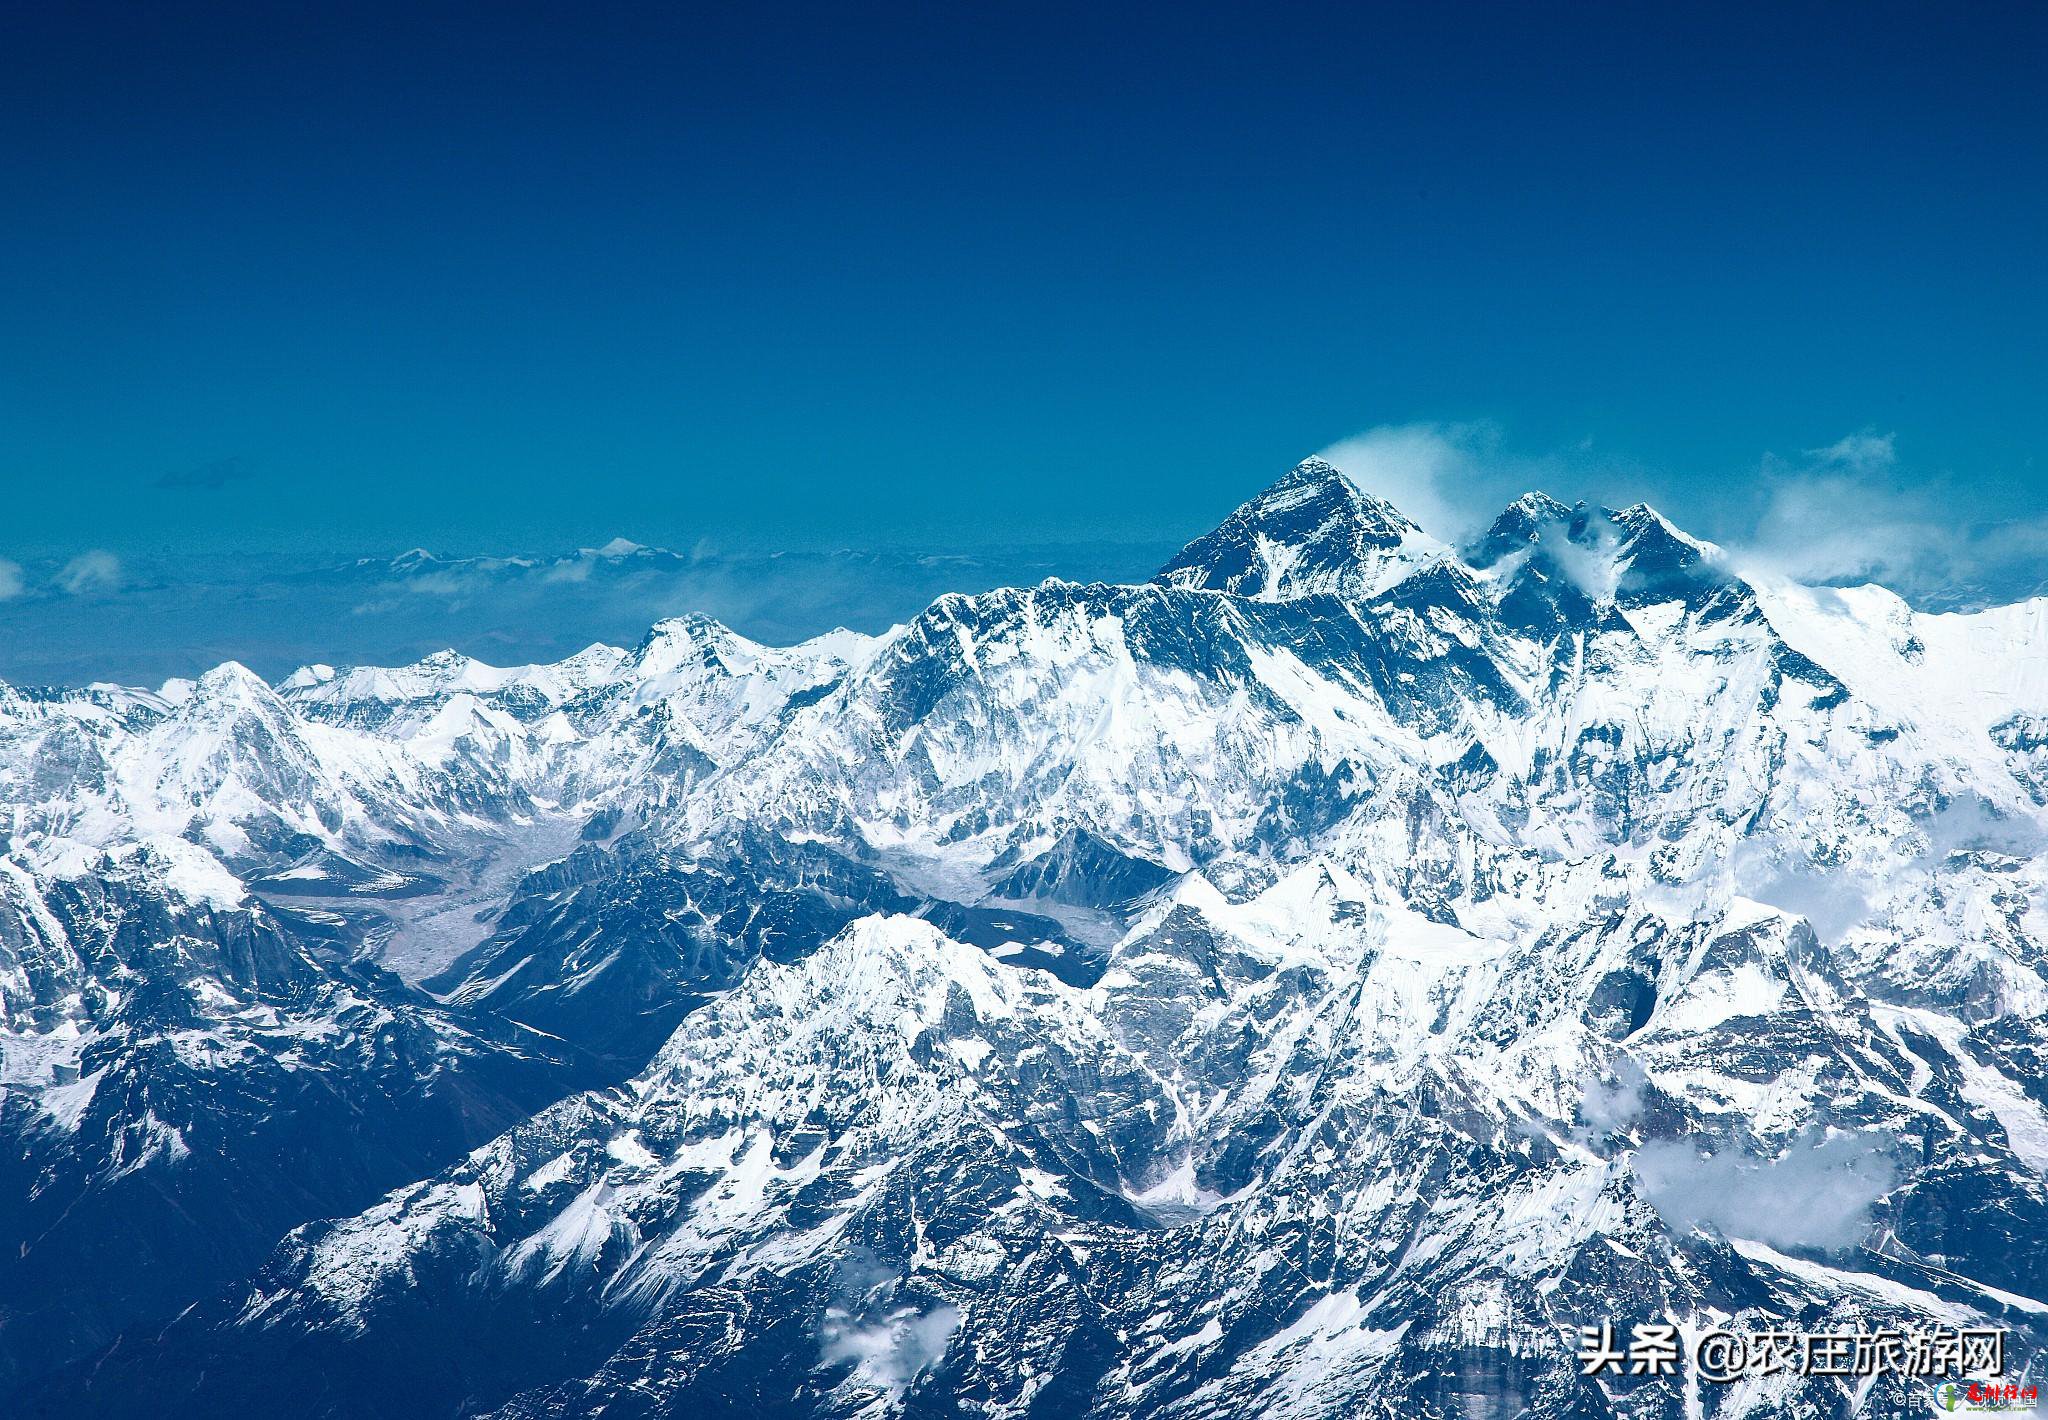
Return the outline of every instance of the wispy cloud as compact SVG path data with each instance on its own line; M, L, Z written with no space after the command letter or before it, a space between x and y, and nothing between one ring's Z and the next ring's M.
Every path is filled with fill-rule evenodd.
M1952 481L1911 467L1894 432L1867 428L1789 455L1767 455L1749 477L1729 479L1728 487L1754 493L1748 500L1725 498L1693 485L1678 485L1676 501L1662 510L1683 528L1715 539L1745 576L1820 584L1881 583L1921 606L1974 606L2048 594L2048 516L1988 517L1983 503L1956 495ZM1321 453L1365 491L1389 501L1437 537L1461 543L1485 527L1505 502L1525 491L1546 487L1565 500L1633 502L1651 497L1659 480L1651 471L1604 459L1584 445L1534 456L1509 450L1495 425L1480 423L1385 425L1330 446ZM1588 585L1612 570L1606 558L1588 557Z
M1618 505L1646 500L1655 503L1681 527L1719 542L1744 576L1819 584L1881 583L1923 607L1972 607L2048 594L2048 515L1998 516L2002 510L1959 492L1956 479L1913 467L1895 432L1866 428L1788 455L1771 454L1740 477L1672 482L1654 470L1599 455L1588 441L1534 456L1508 449L1496 425L1479 423L1386 425L1336 443L1321 453L1364 490L1392 503L1431 533L1451 542L1465 542L1519 493L1545 488L1568 503L1578 498Z
M1846 436L1825 448L1806 451L1807 457L1819 464L1851 469L1859 472L1889 470L1896 462L1896 434L1889 432L1880 435L1869 429Z
M903 1391L915 1377L942 1358L961 1319L961 1312L951 1305L939 1305L926 1312L904 1306L865 1323L854 1321L836 1309L828 1310L821 1331L821 1358L827 1364L853 1364L855 1382L894 1394Z
M108 550L92 549L81 553L66 562L56 575L54 584L62 591L73 596L101 594L118 590L123 583L123 569L119 558Z
M1643 498L1643 470L1596 451L1590 438L1547 453L1531 454L1510 449L1499 426L1487 421L1456 423L1417 423L1381 426L1329 446L1319 453L1364 491L1389 502L1430 533L1450 543L1463 543L1484 530L1510 501L1530 491L1551 491L1568 503L1580 497L1596 500L1617 493L1630 503Z
M194 467L167 472L154 480L153 486L161 489L179 491L213 491L254 476L254 471L242 458L225 458Z
M1331 446L1320 453L1362 490L1395 506L1424 529L1449 540L1471 530L1460 513L1454 490L1460 483L1470 481L1477 471L1473 430L1456 426L1411 425L1379 427Z
M1509 499L1536 486L1543 471L1554 471L1546 461L1517 457L1504 450L1499 430L1489 423L1424 423L1380 426L1327 447L1319 453L1362 490L1393 505L1428 532L1448 542L1459 542L1480 531Z
M20 565L8 559L0 558L0 601L10 600L19 596L23 593L25 586L23 570Z
M2036 593L2048 577L2048 518L1990 519L1971 515L1971 506L1936 482L1916 477L1903 468L1894 434L1864 430L1794 458L1766 457L1761 472L1762 506L1750 535L1732 540L1731 551L1744 574L1813 583L1878 582L1917 602L1960 602L2010 600Z
M1725 1235L1788 1248L1840 1249L1854 1245L1869 1228L1871 1204L1892 1188L1898 1174L1879 1135L1843 1134L1826 1137L1810 1131L1774 1159L1753 1159L1732 1144L1704 1150L1688 1141L1661 1141L1643 1146L1634 1157L1636 1187L1671 1227L1682 1229L1708 1224Z
M848 1381L858 1387L900 1394L917 1376L942 1358L962 1318L959 1309L948 1304L926 1305L905 1294L904 1281L887 1262L867 1248L856 1246L836 1266L830 1288L830 1300L818 1327L821 1359L827 1366L852 1365Z
M543 580L552 584L579 584L588 582L592 569L592 559L584 556L573 559L557 562L543 574Z
M1604 1132L1624 1129L1640 1120L1644 1111L1646 1089L1649 1083L1645 1073L1633 1059L1623 1056L1617 1058L1607 1076L1588 1080L1581 1103L1581 1118L1590 1130Z

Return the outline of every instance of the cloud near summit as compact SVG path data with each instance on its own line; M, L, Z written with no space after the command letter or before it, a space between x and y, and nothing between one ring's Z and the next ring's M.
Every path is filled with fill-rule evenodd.
M1955 604L2010 601L2039 593L2048 578L2048 516L1985 517L1981 506L1959 498L1940 483L1905 476L1895 434L1864 430L1790 459L1767 454L1761 468L1762 502L1748 535L1731 540L1731 549L1745 574L1824 584L1879 583L1920 604L1936 598Z
M1358 488L1393 505L1430 533L1451 542L1478 530L1469 507L1458 500L1457 491L1485 478L1481 456L1488 442L1479 426L1417 424L1379 427L1326 448L1319 455L1344 473Z
M1449 543L1464 543L1483 530L1501 507L1521 493L1540 488L1566 501L1651 502L1683 529L1721 544L1744 575L1817 584L1881 583L1921 606L1960 607L2014 601L2048 591L2048 515L1998 516L1909 473L1894 433L1866 428L1791 455L1765 454L1758 470L1728 484L1757 491L1747 504L1657 497L1654 472L1590 456L1587 445L1538 457L1510 453L1495 425L1423 423L1381 426L1331 445L1320 454L1366 492L1390 502L1426 530Z
M1643 499L1641 472L1592 453L1589 439L1568 450L1532 455L1509 450L1500 427L1488 421L1452 423L1426 422L1379 426L1326 447L1317 455L1338 468L1361 490L1392 504L1426 531L1444 541L1459 545L1482 533L1511 501L1530 491L1546 491L1563 500L1617 498L1616 507Z

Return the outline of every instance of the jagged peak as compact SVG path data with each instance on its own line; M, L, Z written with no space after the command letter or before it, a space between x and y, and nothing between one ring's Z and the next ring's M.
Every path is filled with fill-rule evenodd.
M432 673L463 669L476 663L468 656L452 648L443 648L422 657L411 665L409 669Z
M631 666L634 673L643 677L671 674L686 665L695 663L725 665L736 660L745 663L765 649L735 632L721 622L699 613L686 613L657 622L624 664Z
M1482 534L1470 544L1470 556L1476 566L1488 567L1540 540L1546 527L1564 524L1573 517L1574 509L1541 491L1531 490L1507 505Z
M643 652L657 645L723 643L743 639L721 622L702 613L687 612L656 621L637 650Z
M1718 547L1684 533L1646 502L1615 509L1580 501L1569 507L1541 492L1531 492L1511 503L1465 551L1470 564L1495 586L1495 604L1509 623L1546 633L1608 615L1613 608L1676 599L1704 608L1733 583Z
M1363 491L1328 460L1307 458L1234 512L1213 531L1191 542L1153 578L1155 583L1187 590L1219 591L1268 601L1315 594L1370 595L1447 552L1443 546L1390 504Z
M1532 516L1555 518L1566 516L1570 511L1568 506L1542 490L1529 490L1513 501L1505 511L1519 510Z
M1567 520L1572 514L1573 508L1541 490L1530 490L1511 502L1494 521L1493 528L1498 529L1506 525L1536 525Z
M1717 555L1720 550L1717 545L1687 533L1646 502L1638 502L1620 510L1603 510L1610 521L1629 538L1658 537L1668 538L1701 555L1711 557Z
M1231 521L1242 518L1252 521L1267 521L1326 499L1331 506L1346 509L1366 523L1396 536L1421 530L1392 504L1365 491L1338 467L1317 455L1304 460L1234 512Z
M1355 486L1336 466L1320 456L1312 456L1303 460L1268 486L1260 498L1293 489L1338 487L1357 491Z
M557 669L614 669L631 654L620 647L603 642L594 642L579 651L555 663Z

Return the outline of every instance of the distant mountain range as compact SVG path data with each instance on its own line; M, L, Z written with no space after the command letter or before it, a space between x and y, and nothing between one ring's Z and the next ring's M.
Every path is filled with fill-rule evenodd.
M1171 548L1162 544L1080 543L942 553L849 550L767 553L666 550L618 538L601 547L533 556L456 556L415 549L390 557L346 559L275 555L164 555L120 560L106 582L74 594L57 585L55 565L26 571L19 594L0 598L0 677L13 683L67 686L190 677L221 661L235 659L272 678L317 659L357 664L406 662L453 644L494 659L557 660L596 640L637 640L650 623L681 612L709 614L760 640L790 643L841 626L874 632L908 620L940 593L1036 581L1054 573L1120 579L1144 576Z
M1898 1416L1928 1408L1922 1381L1581 1375L1579 1327L2006 1327L2010 1373L2035 1365L2048 1315L2048 599L1960 614L1917 611L1886 590L1753 583L1657 513L1522 497L1459 548L1310 459L1141 580L947 592L898 626L767 646L699 614L667 618L637 641L505 670L448 650L393 669L314 662L269 681L234 663L152 689L0 690L0 1411L71 1416L1490 1417ZM359 576L496 601L672 565L675 555L619 545L553 561L400 559Z

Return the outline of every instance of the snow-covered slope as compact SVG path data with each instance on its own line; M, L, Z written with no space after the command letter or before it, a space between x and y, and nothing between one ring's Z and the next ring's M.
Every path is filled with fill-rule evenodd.
M609 1075L350 1217L298 1226L260 1271L153 1334L33 1383L43 1401L118 1413L1274 1415L1892 1415L1918 1403L1900 1382L1586 1380L1571 1357L1580 1324L1665 1317L1683 1325L2009 1325L2017 1368L2048 1318L2048 1090L2040 1083L2048 1030L2048 603L1931 617L1880 590L1754 585L1648 507L1604 511L1529 494L1458 551L1310 460L1137 587L1058 583L942 599L892 633L763 648L697 617L661 623L641 646L506 672L449 654L398 671L309 668L273 691L232 668L162 690L0 699L0 787L13 896L0 988L17 1136L44 1139L106 1095L77 1049L150 982L231 979L144 952L51 975L40 912L109 871L142 876L180 916L136 933L217 944L260 922L305 976L287 1024L246 1027L279 1060L276 1032L377 1008L486 1060ZM107 1167L171 1179L182 1168L144 1097L171 1065L136 1054ZM339 1051L331 1090L366 1098L389 1076ZM440 999L367 968L382 960Z
M1174 587L1222 591L1260 600L1279 600L1315 593L1371 596L1447 556L1447 549L1387 503L1360 490L1327 461L1310 458L1238 511L1211 533L1192 542L1153 579Z

